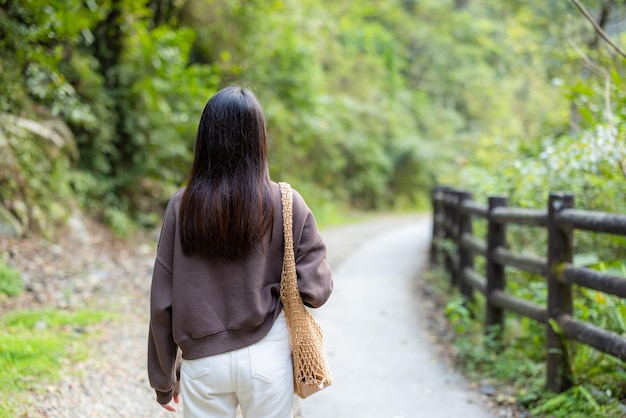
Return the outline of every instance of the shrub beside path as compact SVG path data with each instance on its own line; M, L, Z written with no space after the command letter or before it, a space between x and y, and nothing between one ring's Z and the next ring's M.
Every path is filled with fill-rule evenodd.
M357 224L332 228L322 231L329 248L328 259L335 272L336 290L327 305L315 312L326 329L329 355L336 381L333 387L304 401L295 402L301 418L345 418L482 417L490 416L481 406L472 402L478 395L468 390L465 382L439 359L418 316L419 299L411 285L427 251L429 220L414 216L377 217ZM106 323L100 335L91 344L91 355L86 361L61 369L62 381L33 392L19 412L22 417L149 417L153 418L182 416L181 409L175 414L164 411L157 404L147 381L145 362L150 276L154 260L156 237L145 239L134 245L113 240L105 232L89 224L90 238L68 236L52 245L31 241L17 242L0 239L0 250L11 251L12 263L27 273L30 291L21 299L24 306L51 305L66 308L87 306L112 312L121 319ZM432 411L452 411L453 402L457 402L460 413L437 414ZM413 236L403 244L398 243L398 231L403 236ZM374 260L382 261L376 268L366 263ZM395 295L384 293L385 289L395 289ZM415 404L417 409L405 409Z

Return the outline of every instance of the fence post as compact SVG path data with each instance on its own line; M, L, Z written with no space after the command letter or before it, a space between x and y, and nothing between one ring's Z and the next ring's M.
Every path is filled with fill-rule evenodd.
M472 199L472 194L466 191L461 191L458 195L458 237L456 241L459 263L458 277L461 294L466 297L469 301L473 301L473 290L471 286L464 281L463 276L463 272L465 268L473 269L474 265L474 257L472 251L466 249L462 247L461 242L464 233L472 234L473 230L472 223L472 219L471 215L463 212L462 207L463 203Z
M443 222L442 204L436 200L443 191L443 186L435 186L431 193L431 200L433 213L432 226L432 235L430 253L430 264L434 266L437 264L438 252L439 252L438 245L441 244L437 241L441 238L441 226L438 222Z
M558 281L559 270L567 263L571 263L573 258L573 229L569 228L565 230L559 227L556 222L556 216L562 210L574 207L574 195L567 193L550 193L548 207L548 248L547 261L548 265L547 276L548 300L547 310L548 322L546 327L547 361L547 389L556 392L561 392L572 386L572 374L570 368L566 343L558 334L558 328L556 321L560 314L572 314L572 286Z
M502 196L494 196L488 198L488 212L487 243L486 272L487 283L486 286L486 333L497 332L493 335L497 340L501 340L504 328L504 309L496 306L491 303L490 298L491 293L496 290L504 290L506 282L505 277L505 267L495 262L493 255L496 249L500 247L505 247L506 243L506 225L501 223L494 222L491 214L496 208L507 206L507 198Z
M451 230L451 238L454 242L455 250L451 253L452 269L451 281L453 286L460 288L460 281L459 276L460 264L458 247L459 237L460 209L459 205L460 203L460 199L459 197L462 192L458 190L451 191L452 200L450 217L452 221Z
M455 195L455 191L450 188L444 189L444 199L446 200L444 203L444 239L448 240L449 239L455 240L455 225L456 219L454 207L449 203L449 197ZM447 245L444 249L444 261L446 270L450 277L450 281L452 285L455 285L455 278L456 274L455 271L456 269L453 254Z

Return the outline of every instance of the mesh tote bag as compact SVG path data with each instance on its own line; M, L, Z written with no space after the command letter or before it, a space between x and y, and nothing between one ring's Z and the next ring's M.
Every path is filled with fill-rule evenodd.
M282 212L284 236L284 256L281 280L280 297L284 310L289 331L292 354L294 378L294 392L303 399L319 391L332 384L332 378L324 350L322 329L305 307L298 288L296 270L292 226L292 189L288 183L279 183L282 200Z

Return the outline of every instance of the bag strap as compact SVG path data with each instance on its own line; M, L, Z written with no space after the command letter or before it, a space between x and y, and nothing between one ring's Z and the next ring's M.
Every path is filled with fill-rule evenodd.
M280 182L279 185L281 193L282 213L284 240L284 254L281 278L280 297L286 315L289 315L297 305L303 305L298 287L297 282L293 236L293 215L292 211L293 201L293 194L291 186L288 183Z

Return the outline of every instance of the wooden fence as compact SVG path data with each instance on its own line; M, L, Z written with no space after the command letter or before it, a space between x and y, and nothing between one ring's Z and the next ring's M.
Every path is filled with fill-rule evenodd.
M547 363L546 377L548 389L559 393L572 385L571 370L568 361L567 340L575 340L626 361L626 338L616 333L573 318L573 284L626 299L626 279L586 268L580 268L573 265L575 230L591 231L626 236L626 215L574 209L574 195L567 193L550 193L546 209L529 209L508 207L506 198L501 196L489 197L487 207L473 200L469 192L440 186L434 189L432 199L434 215L431 254L431 264L437 264L441 255L455 285L459 287L462 294L471 299L475 289L485 294L485 329L503 329L505 309L545 324ZM546 307L506 293L505 266L510 266L545 277L548 295ZM509 224L546 228L548 237L545 258L513 252L507 249L507 228ZM480 239L473 235L473 220L476 216L487 221L486 239ZM484 276L473 268L476 254L485 257L486 266Z

